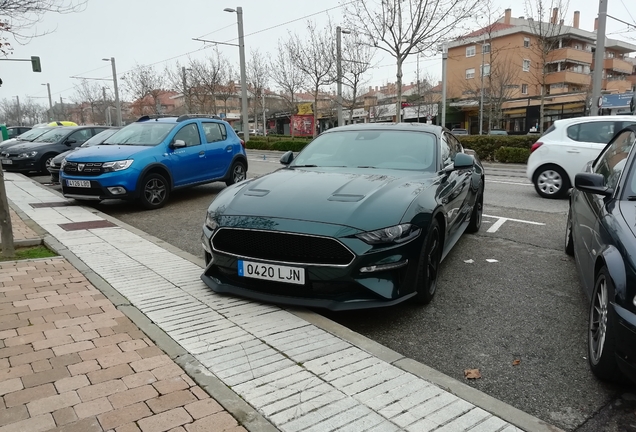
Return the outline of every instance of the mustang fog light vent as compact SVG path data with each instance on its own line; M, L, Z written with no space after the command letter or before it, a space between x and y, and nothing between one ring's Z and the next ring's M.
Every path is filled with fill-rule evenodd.
M108 187L108 190L114 195L126 194L126 189L122 187Z
M384 264L365 267L361 268L360 271L362 273L368 273L382 271L392 270L404 267L408 264L408 260L404 260L406 261L402 261L394 263Z

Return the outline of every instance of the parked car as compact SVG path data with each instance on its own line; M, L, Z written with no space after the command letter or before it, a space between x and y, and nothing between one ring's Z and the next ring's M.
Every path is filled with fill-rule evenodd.
M6 171L48 173L47 168L54 157L61 153L70 149L78 147L95 134L103 131L107 127L89 126L82 126L78 127L56 127L41 135L32 142L23 142L9 147L3 150L0 154L2 166Z
M557 120L545 132L531 148L531 152L527 165L527 177L533 182L536 191L542 198L560 198L565 196L574 183L574 178L590 160L594 160L616 132L630 125L636 125L636 116L627 115L615 116L594 116Z
M634 149L636 141L636 126L632 125L616 134L595 161L588 163L582 173L576 174L568 212L565 240L565 252L574 256L578 274L585 292L590 300L588 328L588 358L592 372L601 379L618 380L623 373L636 383L636 283L636 231L633 224L636 219L636 153Z
M469 133L467 129L458 128L454 128L450 131L455 135L469 135Z
M138 200L147 210L161 207L166 203L172 191L186 187L223 180L228 186L246 179L248 164L244 145L228 123L215 116L185 115L178 117L163 117L157 118L146 116L116 132L101 145L81 149L67 156L61 166L60 179L64 196L81 200L94 200L115 199Z
M12 146L22 142L32 142L45 133L54 128L52 127L41 127L39 128L34 128L14 138L9 139L4 141L0 144L0 152Z
M234 294L262 301L339 310L388 306L410 299L423 303L429 303L436 293L440 263L465 231L476 232L481 227L484 183L484 173L481 162L466 153L457 139L448 130L438 126L414 123L398 124L371 123L342 126L325 131L308 145L295 158L292 152L285 153L280 160L285 167L272 173L234 185L219 193L208 209L202 236L206 268L202 278L213 291Z
M7 127L7 140L10 139L14 138L22 134L31 130L31 127L19 126L15 126L13 127ZM5 139L3 142L6 141Z
M53 158L47 168L51 176L51 181L55 183L59 182L59 173L62 162L67 155L82 148L90 147L96 145L101 145L105 140L122 128L116 127L107 129L95 135L78 147L59 154Z
M505 130L497 129L493 129L488 132L488 135L508 135L508 132Z

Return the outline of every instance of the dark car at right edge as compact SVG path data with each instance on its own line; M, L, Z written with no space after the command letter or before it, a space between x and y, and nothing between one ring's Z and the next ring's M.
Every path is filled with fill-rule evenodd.
M604 380L617 381L626 376L636 383L636 154L633 147L636 142L636 126L632 125L618 132L595 160L587 164L583 172L575 175L575 187L570 196L570 205L565 236L565 251L574 257L580 280L585 292L590 299L588 327L588 358L592 373Z

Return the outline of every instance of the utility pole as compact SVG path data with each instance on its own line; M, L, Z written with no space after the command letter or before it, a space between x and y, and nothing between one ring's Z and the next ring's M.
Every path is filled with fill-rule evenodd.
M53 112L53 110L52 112L53 106L51 94L50 83L46 83L48 95L49 103L49 121L53 120L52 119L51 117Z
M236 9L226 8L223 11L237 14L237 18L239 42L240 69L241 91L241 111L243 134L243 142L249 142L249 125L248 106L246 69L245 52L243 21L243 16L242 7L237 7ZM256 111L255 113L255 121L256 119Z
M17 106L18 125L19 126L23 125L22 124L22 118L20 105L19 96L16 96Z
M187 90L187 85L186 68L184 65L182 68L182 83L183 89L184 103L186 110L186 114L190 113L190 105L188 100L188 96L186 96Z
M442 51L442 88L441 119L441 126L445 128L446 122L446 96L447 91L446 87L447 77L447 68L448 52L447 48L446 43L442 43L441 49Z
M479 135L483 135L483 113L484 91L484 66L485 52L484 54L485 37L481 45L482 58L481 67L481 77L480 100L479 123Z
M606 27L608 3L608 0L599 0L598 26L596 38L596 49L594 55L594 67L592 85L592 98L591 115L594 116L598 115L599 111L599 102L601 97L602 83L602 74L604 66L605 49Z
M262 97L262 108L263 128L263 136L266 136L266 119L265 100L265 94L263 90L261 95Z
M104 118L106 125L110 126L112 125L110 119L110 107L107 102L106 91L106 87L102 87L103 95L103 99L105 110L105 118Z
M342 50L341 46L342 34L349 34L350 30L346 29L342 29L339 25L336 28L336 41L337 57L336 61L337 73L337 118L338 126L344 126L343 109L342 84Z
M61 113L62 118L66 117L64 107L63 98L64 97L60 96Z

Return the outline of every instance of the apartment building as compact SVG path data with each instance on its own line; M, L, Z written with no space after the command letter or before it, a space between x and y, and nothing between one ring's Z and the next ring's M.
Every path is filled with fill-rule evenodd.
M596 41L596 21L593 32L580 28L580 11L573 12L571 25L567 25L559 17L559 10L553 9L550 23L539 23L525 17L513 18L511 9L506 9L504 17L490 25L449 43L447 68L448 96L451 100L450 104L463 112L459 124L447 125L466 127L476 134L479 129L479 109L482 87L484 92L484 131L490 128L502 128L514 133L525 133L532 127L538 127L540 119L540 98L544 96L544 130L556 119L578 116L586 114L591 93L592 72L595 66L593 59ZM605 58L603 64L603 93L618 94L630 92L634 85L634 63L628 54L636 52L636 45L606 37Z

